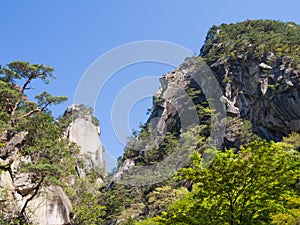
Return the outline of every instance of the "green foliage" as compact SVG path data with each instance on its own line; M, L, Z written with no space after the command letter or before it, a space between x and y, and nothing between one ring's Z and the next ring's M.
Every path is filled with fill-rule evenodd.
M206 40L206 45L201 50L201 54L207 61L211 63L219 59L224 59L228 57L235 60L238 55L246 56L248 54L260 57L263 53L270 52L275 53L275 56L290 55L295 61L299 62L300 58L298 53L300 49L299 44L300 30L300 26L290 22L286 23L272 20L246 20L248 21L234 24L223 24L219 26L213 26L208 33Z
M194 190L183 199L173 204L171 208L161 215L158 219L162 224L270 224L272 220L272 216L281 213L291 212L289 208L290 198L300 199L292 187L300 177L299 166L299 154L287 144L262 141L261 142L255 141L246 148L241 147L239 154L234 154L232 150L228 150L217 154L212 164L208 167L203 166L203 159L199 153L194 153L192 157L194 168L185 168L180 171L178 178L193 181L195 184L193 188Z
M25 118L29 117L34 114L43 111L47 110L47 107L53 104L58 104L66 100L68 98L60 96L53 96L46 92L36 96L37 103L29 101L26 96L26 92L31 89L31 83L35 80L40 80L47 84L48 84L51 78L55 78L54 74L53 76L54 68L40 64L31 64L28 62L15 61L10 63L5 67L1 68L0 73L0 85L1 89L0 93L1 105L0 103L1 117L2 121L9 123L9 126L16 127L17 123Z
M54 70L52 67L43 65L41 64L31 64L28 62L15 61L10 63L6 67L2 69L4 74L6 74L5 79L3 80L10 82L14 80L15 79L20 79L31 80L39 78L47 84L50 82L48 78L56 78L53 74Z
M74 105L74 109L70 112L66 112L64 116L60 118L60 122L66 121L66 118L68 122L69 121L75 120L80 117L81 118L85 118L83 119L89 120L96 126L98 127L100 124L99 125L99 120L95 117L93 115L94 113L93 108L82 104L77 104L79 105Z
M76 183L71 187L67 187L65 188L70 199L73 205L73 210L74 216L72 224L77 225L85 224L96 225L103 223L103 216L105 213L105 207L100 204L99 199L99 192L96 184L88 178L77 180L76 179Z
M128 158L135 159L135 162L139 165L149 165L161 161L168 155L174 151L178 144L178 141L176 135L170 132L168 132L163 136L159 134L150 128L142 127L141 132L135 132L129 141L125 150L124 159ZM147 146L147 149L144 147Z
M159 187L154 190L154 191L149 193L148 198L147 204L149 212L149 216L154 216L166 210L171 204L177 200L181 199L188 193L187 189L182 187L182 188L177 189L171 186L167 185L168 186Z
M130 216L128 219L125 219L127 220L121 223L123 225L134 225L134 221Z
M290 144L296 149L299 151L300 151L300 134L295 132L293 132L288 136L283 138L283 142Z
M284 225L286 224L291 225L299 225L300 219L300 196L287 196L287 205L286 207L290 209L283 212L280 212L276 214L272 215L272 220L271 224Z
M45 178L44 181L59 183L62 177L66 177L72 174L77 161L76 155L79 153L78 147L73 145L69 145L67 140L62 138L62 131L59 125L50 114L43 113L39 113L25 120L19 125L19 129L29 131L24 141L23 146L20 152L25 156L30 156L31 162L22 165L23 171L27 171L34 172L41 177Z
M162 225L162 223L158 222L156 218L149 218L147 219L139 222L135 222L134 225Z
M21 155L26 156L27 161L20 164L20 172L30 172L34 174L32 181L38 183L37 189L42 185L47 185L51 183L57 185L64 185L64 181L74 174L74 168L78 160L76 156L78 153L78 147L70 144L63 137L63 132L62 127L53 117L48 109L49 105L56 105L68 99L62 96L53 96L47 92L43 92L35 97L36 102L30 101L25 94L31 89L31 83L36 80L42 81L47 85L50 78L56 78L53 74L54 70L52 67L46 66L39 64L32 64L25 62L15 61L0 69L0 147L9 149L8 143L17 133L26 131L27 135L17 149ZM18 208L11 205L7 205L7 210L3 218L1 214L1 224L25 224L25 215L21 215L23 210L20 212L15 212ZM11 171L10 164L5 169ZM3 154L4 159L7 156ZM13 154L9 151L8 154Z
M50 94L46 92L42 92L42 93L36 96L35 98L37 101L39 107L41 108L45 108L50 104L56 105L61 103L67 100L67 97L63 96L53 96Z
M107 191L105 189L101 191L100 196L100 204L105 207L105 214L104 218L107 220L113 220L121 217L121 219L127 219L132 216L130 212L129 214L126 210L130 209L132 202L133 204L136 200L141 198L143 191L139 190L138 188L126 186L118 184L115 184L112 189L111 189ZM137 208L137 211L139 211L139 208ZM123 212L123 215L120 214Z

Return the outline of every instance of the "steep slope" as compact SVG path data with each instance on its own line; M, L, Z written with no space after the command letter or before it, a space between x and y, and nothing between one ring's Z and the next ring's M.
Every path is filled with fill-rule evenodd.
M84 157L86 162L90 167L97 168L104 170L105 166L103 155L103 148L99 138L100 132L100 128L98 122L92 115L92 112L90 112L79 105L72 105L68 107L65 113L65 117L68 113L72 117L72 121L69 125L66 130L65 136L72 142L76 144L80 147L80 154Z
M232 104L236 107L236 115L251 121L253 127L253 131L264 138L278 140L292 131L300 131L300 115L299 58L299 43L300 27L292 23L284 23L273 21L248 21L243 23L239 23L235 25L222 25L218 27L214 27L210 30L206 39L206 45L202 47L201 55L215 73L223 90L224 96L223 100L225 101L228 107ZM220 58L214 59L215 55ZM221 51L224 55L220 57Z
M278 141L293 131L300 132L300 60L299 50L300 26L293 23L288 23L266 20L258 20L232 24L223 24L219 26L213 26L208 33L205 44L201 49L200 56L190 58L181 66L173 71L162 76L161 80L161 89L154 95L152 112L148 121L142 129L137 139L131 141L124 153L123 161L126 165L130 161L134 167L147 166L163 161L174 149L171 144L178 145L177 141L186 132L183 128L181 115L166 97L166 93L176 86L186 92L196 107L201 128L198 134L204 138L193 149L202 152L205 147L209 137L212 133L211 128L216 125L210 121L211 113L216 114L221 113L215 108L210 108L210 101L219 101L226 109L226 132L220 137L223 147L238 149L240 145L247 145L256 135L264 139ZM222 93L215 95L215 99L207 99L205 92L195 77L191 76L195 70L198 61L206 63L214 74ZM136 198L131 208L124 210L133 212L135 218L140 218L152 213L149 198L154 188L154 186L138 190L143 194L143 199ZM119 174L128 173L128 168L122 172L124 166L120 165ZM144 205L138 209L133 205L142 201ZM174 101L180 101L181 95L173 95ZM128 213L120 216L122 222ZM224 123L222 116L218 123ZM218 89L215 85L210 89ZM183 185L190 187L189 183ZM202 73L196 73L199 77ZM191 133L186 134L191 137Z
M300 85L299 55L296 54L299 47L299 43L291 40L297 40L300 36L300 26L290 23L284 23L273 21L248 21L243 23L215 26L209 31L206 40L206 44L202 47L199 59L207 63L214 73L223 92L221 99L226 105L227 115L234 118L242 118L251 121L253 132L264 138L268 139L278 140L292 131L300 131ZM174 82L188 92L192 88L197 89L197 86L193 85L194 81L188 78L190 73L189 68L179 68L161 77L162 89L155 95L155 99L161 98L161 101L154 100L154 109L150 117L151 118L158 116L165 121L159 124L165 124L166 128L158 128L170 130L178 124L178 118L172 108L167 106L162 96ZM196 104L204 102L205 96L200 94L198 97L193 99ZM180 128L175 128L178 133Z

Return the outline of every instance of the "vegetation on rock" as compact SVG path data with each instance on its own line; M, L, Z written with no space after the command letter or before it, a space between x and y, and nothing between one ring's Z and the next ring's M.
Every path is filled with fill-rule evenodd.
M291 22L286 23L272 20L247 20L249 21L232 24L223 24L219 26L213 26L208 33L205 44L201 50L201 55L210 63L217 60L223 60L229 57L234 60L240 57L249 56L263 57L264 53L273 52L275 55L274 59L277 57L289 55L299 64L300 57L298 53L300 49L300 43L299 39L300 33L300 26Z

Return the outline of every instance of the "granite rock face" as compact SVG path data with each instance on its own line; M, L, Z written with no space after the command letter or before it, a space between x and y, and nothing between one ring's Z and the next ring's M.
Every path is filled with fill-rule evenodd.
M70 213L72 212L72 205L68 197L64 191L60 186L46 182L41 179L33 172L26 172L22 169L22 165L32 162L31 157L22 155L19 151L22 144L26 137L27 132L17 132L13 134L5 148L1 150L0 157L0 167L6 169L0 172L0 207L4 209L1 215L8 221L12 218L20 215L25 216L25 219L32 224L47 225L62 225L71 223ZM76 143L80 149L80 155L77 156L83 159L84 169L77 166L73 169L77 171L79 178L83 178L88 175L89 170L97 167L104 169L103 149L99 138L100 130L95 124L95 120L90 113L79 113L79 108L75 105L69 107L66 113L71 113L75 112L72 123L67 127L66 136L70 142ZM103 181L98 177L97 184L102 185ZM67 182L66 185L72 185Z
M104 168L103 151L101 143L99 138L99 134L97 128L93 123L84 119L79 118L74 121L73 122L69 127L68 132L68 137L70 141L76 143L80 148L80 153L90 158L91 160L92 165L96 167Z
M72 210L72 206L70 200L61 187L52 184L52 185L43 184L36 179L36 174L29 172L23 172L21 169L21 164L31 162L30 157L22 156L19 152L17 145L21 143L26 136L26 133L22 132L15 134L7 148L9 148L6 155L5 161L9 162L9 170L1 171L0 178L0 200L1 208L3 208L2 215L4 219L8 220L19 214L23 211L26 216L26 220L33 224L46 225L50 225L54 224L57 225L70 224L70 213Z
M103 155L103 148L99 137L100 133L100 128L93 123L93 119L92 115L88 112L82 112L80 108L75 105L71 105L66 112L72 114L73 120L66 130L66 136L71 142L75 143L79 146L80 150L80 154L84 157L86 162L89 167L104 169L105 165Z
M208 66L214 74L218 82L223 94L219 100L224 103L226 107L227 117L231 117L236 121L228 125L224 137L223 141L227 147L232 147L239 143L239 128L244 124L243 119L251 122L252 131L263 138L270 140L279 140L293 131L300 132L300 70L292 64L292 59L288 56L276 58L268 56L275 54L270 52L261 57L241 56L233 60L229 58L224 60L218 60ZM166 94L176 87L188 91L192 88L197 91L201 89L190 76L193 71L192 64L184 63L182 66L169 73L163 75L160 80L161 84L161 88L154 96L154 101L151 114L148 123L156 122L151 125L161 132L165 131L180 132L180 118L176 110L169 101L166 101ZM201 94L193 101L198 103L206 100L206 96Z
M275 60L269 60L267 56L259 59L248 56L234 61L230 60L217 62L211 66L217 77L224 91L224 95L230 102L234 102L234 106L237 110L236 115L251 121L253 127L253 131L263 138L277 140L287 135L292 131L300 132L300 69L292 67L292 59L289 57L281 57ZM231 107L230 104L226 103L228 112ZM226 92L227 88L231 91ZM227 82L224 82L224 77ZM267 67L266 65L272 65Z
M61 187L52 185L47 187L42 187L36 197L35 197L29 202L26 213L29 217L33 224L47 225L70 224L70 220L69 215L72 210L72 206L70 200Z

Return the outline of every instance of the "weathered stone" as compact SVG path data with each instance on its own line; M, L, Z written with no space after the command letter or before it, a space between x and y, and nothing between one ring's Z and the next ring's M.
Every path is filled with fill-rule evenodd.
M61 187L52 185L46 186L41 188L36 196L30 201L29 201L28 205L26 209L26 214L30 220L33 224L46 225L57 225L70 224L70 220L69 216L71 211L72 211L72 207L71 203L69 199Z
M85 178L86 177L86 173L85 173L84 169L80 168L79 166L75 166L75 171L76 169L77 174L79 177L80 178Z
M260 63L259 66L260 68L270 70L272 69L272 67L264 63Z
M238 114L239 116L240 112L239 108L235 106L236 101L236 97L234 100L235 101L232 101L228 100L228 98L224 96L222 96L221 99L222 102L226 103L227 109L227 113L229 113L237 116Z
M15 158L15 159L11 165L11 169L12 175L14 179L14 183L15 189L17 192L23 196L29 195L28 194L32 191L33 191L36 186L35 182L33 182L33 177L34 179L35 175L34 173L26 172L20 172L21 166L23 164L31 162L30 157L28 157L22 156L18 154Z
M263 95L265 95L268 89L268 78L264 78L266 79L262 79L261 84L261 91Z
M90 121L89 121L85 119L79 118L74 121L71 124L68 128L67 132L67 136L71 142L73 142L77 144L80 148L80 153L88 158L90 158L92 166L96 167L103 168L105 167L104 163L103 152L102 144L101 144L97 127Z
M286 84L289 86L293 87L294 85L290 80L286 80Z
M244 118L251 121L255 132L264 138L278 140L289 133L293 130L300 131L297 127L296 122L292 122L300 119L300 97L299 76L294 75L299 73L299 70L290 67L290 57L283 57L278 59L267 69L271 70L268 73L255 70L255 68L264 66L257 63L258 59L242 59L238 61L233 61L227 64L225 68L224 64L215 64L212 68L216 74L219 74L217 77L221 82L222 77L219 73L226 75L224 71L227 67L231 71L235 71L235 74L239 74L239 76L229 73L232 94L238 92L238 93L235 105L240 111L240 115ZM225 96L229 95L225 85L223 91ZM222 99L230 106L231 99ZM272 84L272 90L270 87Z
M231 116L244 118L252 122L253 131L264 138L278 140L289 133L293 130L300 131L298 124L300 117L300 86L299 69L290 67L291 57L282 57L275 60L273 54L269 54L272 60L268 61L269 65L265 63L260 63L258 58L251 57L225 62L221 60L214 62L210 67L214 72L223 90L223 95L220 100L226 104L227 111ZM175 131L180 132L180 127L176 126L179 119L175 109L168 106L164 100L154 103L153 109L148 122L157 121L153 126L162 131ZM165 74L161 80L162 84L162 88L155 94L155 98L166 99L166 92L170 90L175 84L180 89L184 90L192 87L192 81L188 75L194 69L187 66L182 69L180 68L176 69L172 72ZM193 99L197 102L201 102L203 99ZM196 90L200 87L194 86ZM268 71L263 71L258 68L260 68Z
M16 146L22 143L28 132L23 131L23 132L16 133L12 138L7 144L5 148L1 151L0 158L0 166L2 167L6 167L12 163L13 163L14 160L18 153L18 148L16 148Z
M7 171L2 171L0 174L0 187L11 191L15 189L14 184L9 172Z

